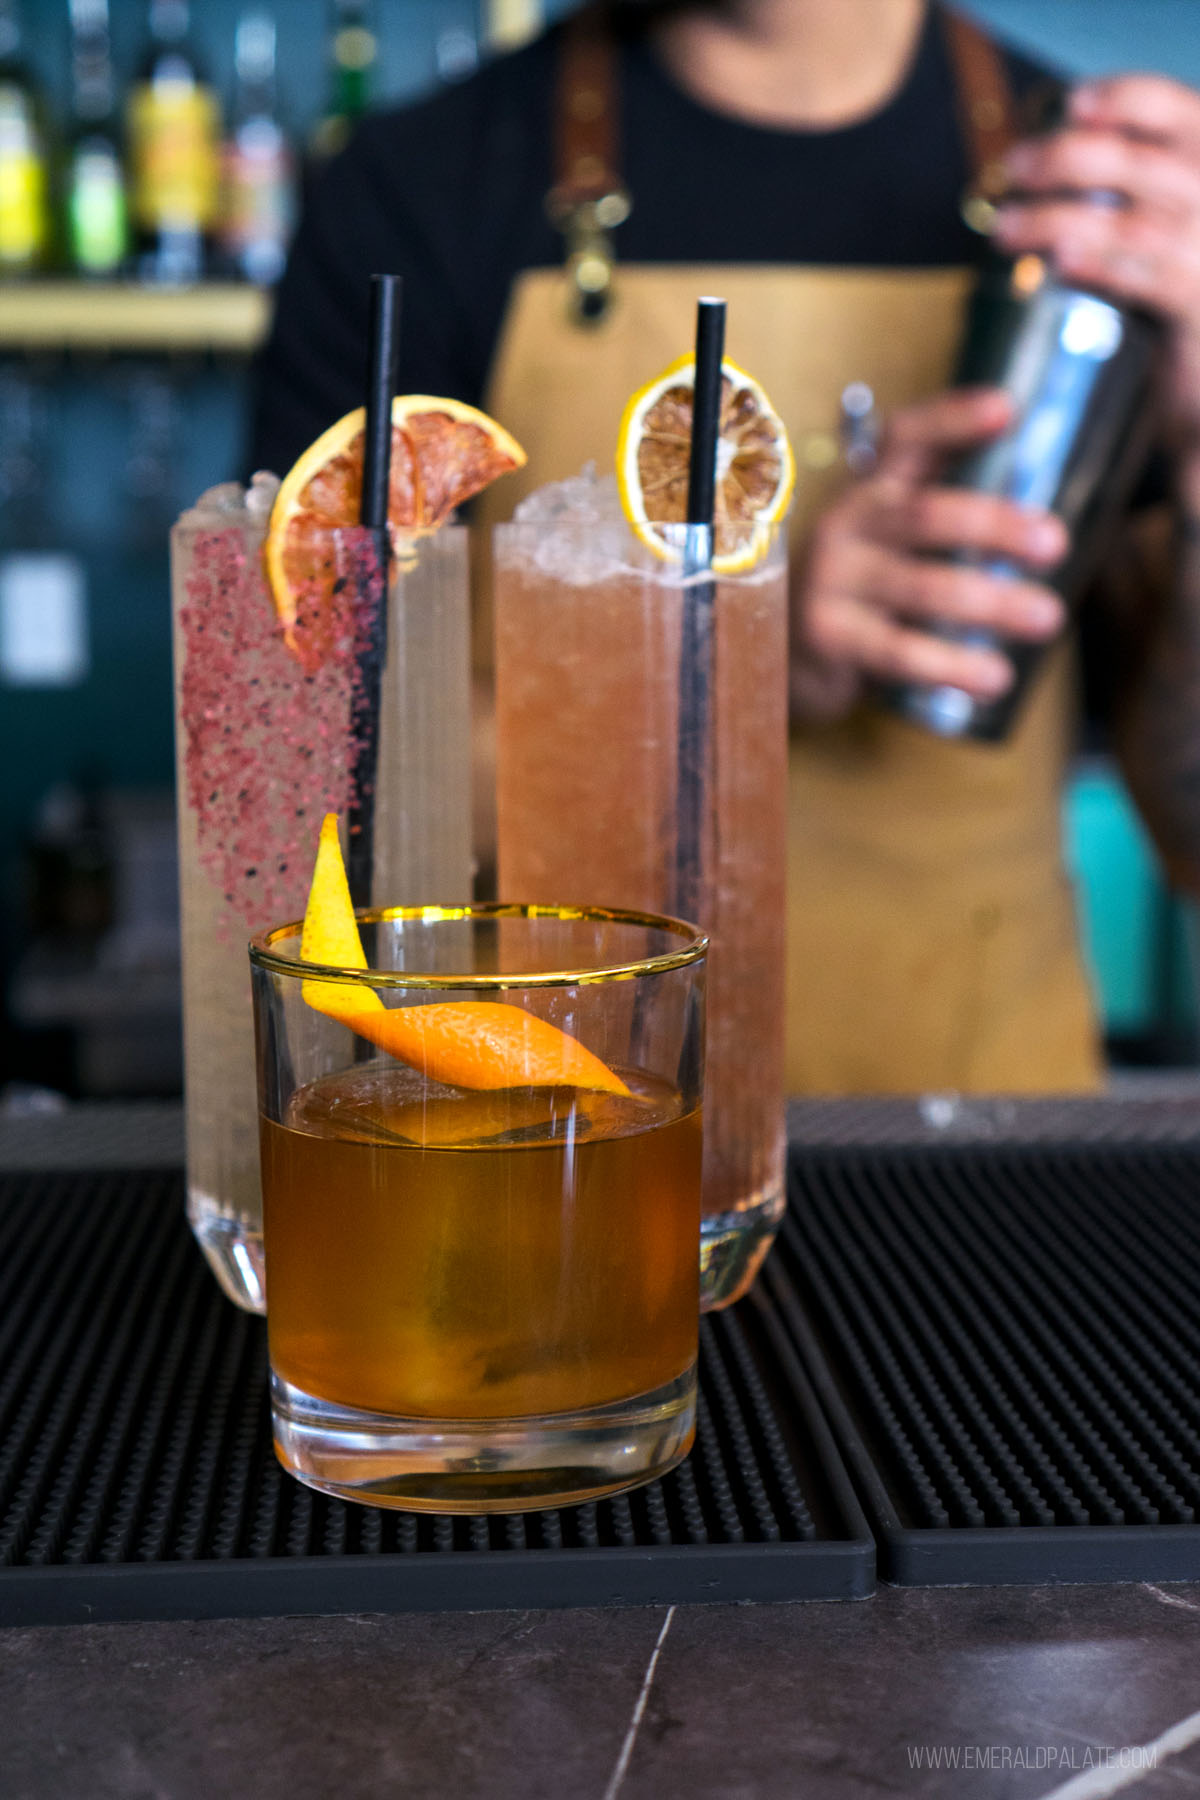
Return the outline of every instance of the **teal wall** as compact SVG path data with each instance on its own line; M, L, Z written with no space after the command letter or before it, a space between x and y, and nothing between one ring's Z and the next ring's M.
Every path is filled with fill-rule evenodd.
M1170 1056L1191 1056L1196 1027L1196 981L1189 910L1165 888L1155 851L1116 769L1097 758L1079 764L1064 798L1064 838L1067 864L1075 880L1080 906L1084 952L1109 1035L1128 1042L1155 1040Z
M1072 72L1091 76L1131 68L1155 70L1200 86L1200 9L1194 0L967 0L967 7L1000 34Z

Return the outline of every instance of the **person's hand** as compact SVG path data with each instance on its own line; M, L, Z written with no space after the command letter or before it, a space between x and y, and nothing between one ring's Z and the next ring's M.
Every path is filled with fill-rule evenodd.
M1181 453L1200 456L1200 93L1164 77L1130 75L1086 83L1070 93L1065 127L1041 139L1026 141L1011 150L1005 164L1016 193L999 208L995 236L1008 252L1035 251L1049 255L1064 278L1158 313L1170 326L1170 359L1163 386L1168 426ZM1088 192L1114 196L1116 204L1097 204Z
M987 628L1004 638L1044 641L1061 629L1065 615L1061 600L1035 577L1062 559L1068 544L1066 529L1054 515L975 492L937 486L937 474L947 456L999 434L1011 420L1011 402L1001 389L953 390L902 409L889 422L875 470L846 489L818 520L804 567L793 587L791 679L792 716L813 722L840 717L854 704L868 678L959 687L982 699L1000 695L1013 681L1012 665L1002 653L947 643L922 627L937 620ZM1016 563L1029 573L1023 579L1005 577L945 560L952 551L971 551Z

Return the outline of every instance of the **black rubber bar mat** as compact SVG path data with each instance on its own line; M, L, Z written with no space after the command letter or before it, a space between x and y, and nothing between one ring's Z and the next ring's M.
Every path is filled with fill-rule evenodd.
M875 1531L881 1577L916 1585L1200 1579L1200 1149L1196 1145L819 1149L793 1155L789 1216L765 1275L766 1292L809 1367Z
M298 1613L861 1597L874 1590L874 1546L804 1369L769 1300L759 1295L704 1325L698 1441L689 1459L668 1477L623 1497L570 1509L490 1517L434 1517L362 1507L319 1496L284 1475L272 1451L266 1391L265 1327L221 1298L182 1220L182 1183L176 1172L33 1174L0 1176L0 1624Z

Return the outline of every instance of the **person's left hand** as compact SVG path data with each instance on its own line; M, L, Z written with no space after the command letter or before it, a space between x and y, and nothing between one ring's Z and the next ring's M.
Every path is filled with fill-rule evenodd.
M1142 307L1164 318L1170 327L1170 356L1164 384L1167 426L1179 454L1200 460L1200 93L1164 77L1137 74L1086 83L1071 92L1065 126L1042 139L1024 141L1010 152L1005 165L1016 192L998 211L995 236L1008 252L1046 252L1064 278ZM1107 205L1088 198L1088 190L1116 195L1118 204Z

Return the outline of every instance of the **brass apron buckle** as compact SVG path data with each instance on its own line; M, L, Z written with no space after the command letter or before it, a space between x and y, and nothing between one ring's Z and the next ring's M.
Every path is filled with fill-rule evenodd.
M568 316L576 325L597 325L607 312L611 300L616 259L611 233L630 216L632 204L628 192L619 186L589 196L557 187L547 195L546 208L549 218L565 239L568 288Z

